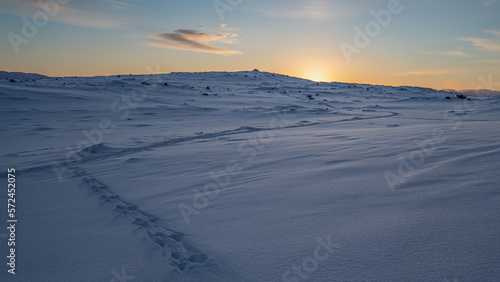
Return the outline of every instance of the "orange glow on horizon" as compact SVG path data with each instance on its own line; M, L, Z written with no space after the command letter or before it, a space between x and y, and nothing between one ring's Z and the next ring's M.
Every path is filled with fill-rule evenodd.
M321 66L321 64L317 64L319 65L314 65L303 69L299 72L297 72L297 76L302 78L311 80L317 82L330 82L335 81L335 75L333 75L331 70L325 66Z
M305 75L302 77L316 82L329 82L331 81L325 73L318 71L313 71L309 72Z

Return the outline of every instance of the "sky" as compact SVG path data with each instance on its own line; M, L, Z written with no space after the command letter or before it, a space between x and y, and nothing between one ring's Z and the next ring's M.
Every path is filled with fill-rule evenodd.
M151 73L153 69L162 73L177 72L234 71L257 69L319 81L418 86L439 89L487 89L500 90L500 0L227 0L0 0L0 70L38 73L53 76L86 76Z

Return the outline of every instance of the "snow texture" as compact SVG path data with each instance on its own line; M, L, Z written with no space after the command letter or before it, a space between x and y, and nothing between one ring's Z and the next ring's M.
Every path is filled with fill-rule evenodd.
M7 167L15 167L17 180L17 246L16 275L7 274L7 231L0 231L0 261L4 266L0 281L500 281L500 131L500 96L461 98L452 93L423 88L316 82L254 70L250 72L222 72L53 78L34 74L0 73L1 148L2 182L7 187ZM7 191L0 193L3 223L6 219Z

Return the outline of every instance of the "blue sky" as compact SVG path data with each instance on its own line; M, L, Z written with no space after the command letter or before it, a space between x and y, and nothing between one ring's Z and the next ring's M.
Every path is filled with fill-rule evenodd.
M146 67L158 67L162 72L183 71L229 71L257 69L324 81L336 81L396 85L410 85L437 88L487 88L499 90L500 74L500 1L490 0L435 0L314 0L310 1L258 0L186 0L182 1L96 0L83 1L53 0L1 0L0 11L0 70L34 72L55 76L131 74L147 73Z

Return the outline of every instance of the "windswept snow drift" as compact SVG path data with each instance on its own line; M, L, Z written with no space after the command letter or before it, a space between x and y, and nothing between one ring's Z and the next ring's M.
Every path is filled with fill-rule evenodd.
M176 73L139 76L116 76L85 78L52 78L34 75L2 73L0 84L0 108L3 121L0 156L5 169L15 167L17 180L16 276L1 271L0 281L401 281L498 281L500 277L500 131L500 97L474 97L470 100L457 98L449 93L422 88L314 82L271 73L247 72ZM7 264L7 231L0 231L2 264ZM1 202L7 203L7 191L0 194ZM6 187L5 171L1 176Z

